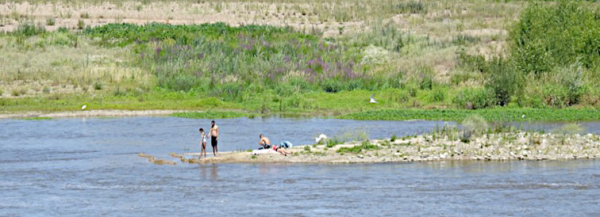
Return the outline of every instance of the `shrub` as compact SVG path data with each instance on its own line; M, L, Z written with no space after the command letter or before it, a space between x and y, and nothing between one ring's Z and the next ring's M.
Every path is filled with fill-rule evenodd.
M396 134L393 134L390 139L391 142L394 142L397 138Z
M424 90L427 89L431 90L433 87L433 78L435 74L433 70L434 69L432 69L428 67L422 67L418 70L420 71L419 76L419 85L420 89Z
M539 73L549 71L556 66L568 66L575 62L577 58L581 58L581 61L585 67L592 68L600 62L600 55L598 55L598 47L600 47L600 40L598 40L598 35L600 31L600 25L598 25L598 14L593 9L584 6L583 1L559 1L559 4L554 4L532 3L521 13L520 18L516 25L510 30L511 49L512 55L515 61L516 68L522 71L527 72Z
M463 131L460 135L460 141L464 143L470 143L471 135L472 137L472 132L470 131Z
M441 88L434 88L432 94L432 101L435 102L443 102L445 100L446 94L445 90Z
M46 25L49 26L54 26L55 24L55 19L53 18L47 18L46 21Z
M551 83L549 84L545 84L543 87L543 91L542 96L544 101L546 105L560 108L565 107L569 105L569 102L568 89L560 84Z
M334 138L332 139L327 140L326 148L327 146L327 148L331 148L338 144L341 144L341 141L337 140L339 139Z
M485 60L485 57L481 55L471 55L467 54L465 50L463 49L462 49L457 52L457 62L458 66L459 66L466 69L479 72L483 72L487 71L487 64Z
M80 19L79 18L77 25L77 29L82 30L85 28L85 24L84 20Z
M24 24L19 24L19 25L16 30L16 31L13 32L14 35L26 36L27 37L42 34L46 32L45 28L42 26L37 26L33 24L29 23L22 23Z
M485 132L488 128L488 124L486 120L482 117L479 115L469 115L463 120L461 124L463 128L464 131L466 131L474 133L478 133Z
M323 90L324 91L330 93L335 93L341 91L345 89L345 87L344 83L335 79L328 79L321 82L321 86Z
M494 92L488 89L482 88L467 88L469 89L464 89L458 92L456 97L452 100L456 105L461 108L472 109L478 109L491 107L496 104L495 101Z
M560 81L565 89L567 90L566 97L568 101L567 104L571 105L579 103L582 96L585 92L583 77L584 76L583 67L580 62L576 62L568 68L561 68L557 73L558 81Z
M310 146L306 145L308 146L304 146L304 151L308 152L312 151L311 150Z
M103 85L102 82L98 81L95 81L93 85L94 89L97 90L101 90L103 89Z
M517 88L522 87L521 82L522 82L521 75L518 71L513 68L509 61L505 60L501 58L493 58L488 64L486 75L487 79L486 85L488 89L493 90L496 99L496 103L501 106L507 105L510 100L512 95L516 92Z

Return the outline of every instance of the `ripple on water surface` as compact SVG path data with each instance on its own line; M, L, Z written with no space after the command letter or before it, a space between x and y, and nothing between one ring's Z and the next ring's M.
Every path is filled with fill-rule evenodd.
M22 215L27 216L81 216L116 215L120 216L161 215L232 215L365 216L432 215L467 216L512 215L539 216L556 215L600 216L600 209L597 204L600 197L600 160L517 162L434 162L390 164L318 165L221 164L162 166L149 164L146 159L137 157L135 153L144 152L167 158L169 152L197 151L197 127L208 128L209 120L140 117L111 119L60 119L44 121L0 120L0 147L0 216ZM400 136L430 131L444 122L419 121L405 122L307 119L297 120L272 118L264 119L243 119L217 120L222 130L222 150L248 149L255 146L258 133L269 134L274 141L289 140L297 144L311 144L316 133L335 134L359 129L368 132L371 138L388 137L393 134ZM599 126L589 122L587 126Z

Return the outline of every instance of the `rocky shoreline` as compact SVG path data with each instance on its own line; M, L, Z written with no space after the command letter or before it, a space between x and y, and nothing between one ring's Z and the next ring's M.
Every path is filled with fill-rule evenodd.
M438 134L434 133L393 139L373 140L361 142L348 142L343 144L331 145L324 144L295 147L289 150L294 153L287 156L276 153L270 154L254 155L250 152L224 152L219 157L198 158L198 153L169 154L183 163L332 163L372 163L459 160L503 161L526 160L561 160L584 159L600 159L600 136L593 134L568 134L525 132L509 132L507 133L492 133L473 136L467 141L463 138L458 138L458 134ZM173 164L162 161L154 161L163 164ZM140 156L151 157L140 153Z

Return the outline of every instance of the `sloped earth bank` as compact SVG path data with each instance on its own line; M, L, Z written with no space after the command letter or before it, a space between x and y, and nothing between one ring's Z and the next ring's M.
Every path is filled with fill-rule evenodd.
M420 136L400 138L394 141L386 140L371 140L367 142L352 142L333 146L329 148L325 145L300 146L290 149L293 154L286 156L278 153L259 155L255 155L250 152L225 152L216 157L209 153L207 158L199 158L199 153L169 154L183 163L371 163L458 160L475 160L498 161L521 160L557 160L590 159L600 158L600 136L593 134L562 134L517 132L515 133L505 133L487 134L471 137L469 142L464 142L457 138L453 138L453 134L447 135L425 134ZM168 160L161 160L160 163L155 162L154 157L140 153L139 157L148 157L150 162L161 164L175 164Z

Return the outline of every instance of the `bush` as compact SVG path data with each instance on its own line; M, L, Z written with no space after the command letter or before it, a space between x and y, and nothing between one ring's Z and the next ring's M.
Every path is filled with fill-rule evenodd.
M53 18L47 18L46 21L46 25L49 26L54 26L55 24L55 19Z
M103 89L103 85L102 82L98 81L97 81L95 82L94 82L93 86L95 90L101 90Z
M15 35L25 36L28 37L45 33L46 31L44 27L42 26L37 26L33 24L29 23L22 23L24 24L19 24L19 25L16 30L12 33Z
M345 89L346 88L344 82L334 79L328 79L321 82L321 86L324 92L333 93L339 92Z
M341 141L337 140L339 139L334 138L332 139L327 140L326 148L327 146L327 148L331 148L338 144L341 144Z
M77 29L82 30L85 28L85 24L84 20L80 19L79 18L77 25Z
M434 88L432 92L432 101L435 102L443 102L445 100L446 94L445 90L441 88Z
M572 105L579 103L582 96L586 92L583 79L584 75L582 64L578 62L575 63L568 68L563 68L558 71L557 75L558 79L562 84L562 85L567 91L566 97L568 101L567 104Z
M542 72L547 72L556 66L568 66L572 64L579 58L585 67L590 68L597 66L600 61L600 55L598 55L600 27L598 24L598 13L593 9L584 6L585 3L581 1L559 1L559 4L553 4L533 3L521 13L520 19L510 32L511 50L517 69L528 73L531 72L538 74Z
M486 120L482 117L479 115L469 115L463 120L461 124L463 128L463 130L469 132L474 133L478 133L485 132L488 128L488 124Z
M563 86L559 84L545 84L543 87L542 98L543 96L544 104L546 105L559 108L565 107L569 105L568 89Z
M493 58L488 64L487 69L488 71L486 75L488 79L486 85L489 89L494 91L497 104L501 106L507 105L510 101L512 95L516 92L517 88L522 87L521 82L522 82L521 75L518 71L513 68L509 61L505 60L501 58Z
M491 107L496 104L494 93L493 91L488 89L482 88L470 88L468 89L464 89L458 92L456 97L452 100L456 105L461 108L472 109L478 109Z
M487 64L485 60L485 57L481 55L471 55L467 54L465 50L463 49L462 49L457 52L457 65L461 67L472 71L483 72L487 71Z
M309 152L311 152L311 150L310 146L306 145L308 146L304 146L304 151Z

